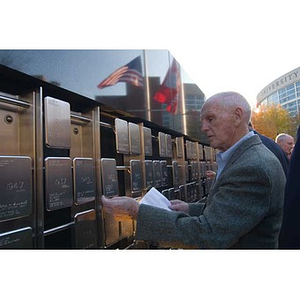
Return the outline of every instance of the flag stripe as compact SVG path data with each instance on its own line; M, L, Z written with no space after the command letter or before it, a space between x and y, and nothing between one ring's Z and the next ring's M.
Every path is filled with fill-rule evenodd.
M124 82L132 84L138 87L144 87L143 78L141 67L141 60L140 55L133 60L126 65L122 67L119 68L110 75L105 79L98 85L98 88L104 88L108 86L114 85L119 82Z

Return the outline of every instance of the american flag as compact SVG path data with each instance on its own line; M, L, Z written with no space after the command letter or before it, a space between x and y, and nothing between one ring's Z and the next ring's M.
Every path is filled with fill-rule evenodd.
M143 87L143 78L142 74L141 57L139 56L134 59L124 66L121 67L116 70L105 79L98 85L98 88L102 89L103 88L114 85L119 82L123 82L130 83L138 87Z

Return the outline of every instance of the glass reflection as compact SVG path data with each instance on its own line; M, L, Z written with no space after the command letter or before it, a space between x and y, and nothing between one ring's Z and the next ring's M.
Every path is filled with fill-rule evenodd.
M0 64L7 66L84 96L139 117L153 122L157 124L188 135L196 139L201 139L199 112L206 96L201 90L189 77L169 51L165 50L0 50Z

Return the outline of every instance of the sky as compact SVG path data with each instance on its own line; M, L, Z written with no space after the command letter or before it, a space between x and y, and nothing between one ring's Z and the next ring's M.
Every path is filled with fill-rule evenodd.
M2 48L73 49L168 49L193 81L200 87L207 97L219 92L232 90L241 93L254 106L257 94L268 84L282 75L300 66L299 44L298 5L297 0L275 1L256 0L248 1L234 0L186 1L162 1L154 0L145 3L135 0L124 1L118 0L96 6L96 1L87 0L84 7L78 4L65 4L61 1L53 0L51 5L40 6L38 1L20 2L18 11L4 16L10 26L1 34ZM24 10L30 10L31 2L36 10L35 18L25 17ZM13 10L15 1L4 5Z

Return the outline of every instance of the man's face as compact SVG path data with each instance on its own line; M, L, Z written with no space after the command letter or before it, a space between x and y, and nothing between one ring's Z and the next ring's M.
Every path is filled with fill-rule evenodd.
M288 137L288 136L283 139L285 140L280 141L279 145L280 145L284 152L289 155L291 152L294 146L294 139L292 137Z
M204 104L201 113L201 129L206 135L210 143L210 146L217 149L221 151L225 151L229 148L234 144L233 140L236 128L233 123L233 114L230 108L226 108L214 101L209 103Z

